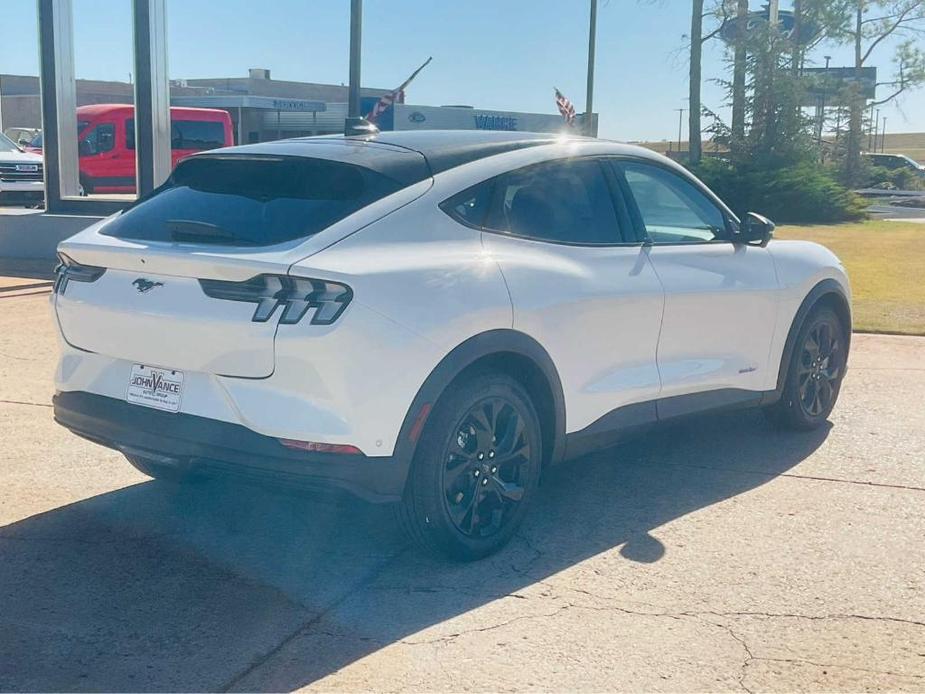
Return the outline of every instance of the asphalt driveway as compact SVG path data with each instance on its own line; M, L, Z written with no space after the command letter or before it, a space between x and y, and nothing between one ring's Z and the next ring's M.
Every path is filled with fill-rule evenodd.
M438 563L409 548L392 523L388 509L215 483L179 489L149 479L131 469L117 454L76 438L53 423L50 402L56 347L45 284L13 279L0 284L0 685L2 690L408 690L925 690L925 338L856 336L846 384L830 428L807 434L775 433L757 412L696 419L555 470L546 481L528 522L508 550L469 566Z

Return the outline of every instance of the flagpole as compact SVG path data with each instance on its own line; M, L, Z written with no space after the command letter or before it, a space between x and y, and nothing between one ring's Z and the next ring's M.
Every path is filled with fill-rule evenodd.
M585 133L590 136L593 136L593 98L596 33L597 9L597 0L590 0L589 40L588 47L587 81L586 94Z
M402 83L396 91L400 92L404 90L415 78L432 60L432 56L430 56L423 64L414 71L406 81Z
M374 123L378 120L378 116L390 107L394 102L398 100L404 91L415 78L432 60L432 55L420 66L396 89L380 97L376 104L366 117L368 121Z

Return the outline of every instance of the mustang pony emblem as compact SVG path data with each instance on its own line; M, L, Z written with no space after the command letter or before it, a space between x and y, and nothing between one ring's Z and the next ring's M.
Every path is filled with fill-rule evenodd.
M138 278L132 282L133 287L134 285L139 293L145 293L157 287L163 286L163 282L153 282L144 278Z

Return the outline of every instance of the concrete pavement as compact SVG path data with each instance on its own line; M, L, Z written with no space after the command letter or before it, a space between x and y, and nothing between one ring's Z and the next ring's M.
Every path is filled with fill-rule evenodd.
M49 404L56 347L45 291L0 291L0 679L1 690L398 690L925 691L925 341L918 338L856 336L847 380L830 428L806 434L774 432L757 412L701 418L561 467L549 476L525 526L507 551L469 566L439 563L409 547L391 522L388 509L215 483L181 489L151 481L128 466L119 455L74 437L53 423Z

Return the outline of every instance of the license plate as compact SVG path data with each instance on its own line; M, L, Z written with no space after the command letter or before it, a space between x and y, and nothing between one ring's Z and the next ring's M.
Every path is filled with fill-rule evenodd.
M132 369L127 391L126 400L132 403L172 412L179 412L182 394L184 375L181 371L157 368L138 364L134 364Z

